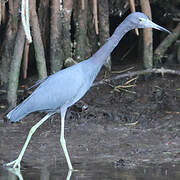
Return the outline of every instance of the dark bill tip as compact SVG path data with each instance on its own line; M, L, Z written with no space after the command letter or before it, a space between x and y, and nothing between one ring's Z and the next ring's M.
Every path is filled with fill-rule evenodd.
M160 26L159 27L158 29L161 31L167 32L167 33L171 34L171 32L164 28Z

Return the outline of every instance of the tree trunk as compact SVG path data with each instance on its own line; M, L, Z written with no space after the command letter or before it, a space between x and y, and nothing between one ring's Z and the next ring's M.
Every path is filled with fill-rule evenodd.
M45 52L45 57L49 57L50 56L49 52L50 54L49 47L50 47L49 42L50 26L50 15L49 6L50 2L49 1L51 0L40 0L39 4L38 13L39 25L41 33L41 35L42 39Z
M61 34L62 28L62 22L58 22L60 19L61 13L59 8L60 8L59 0L52 0L51 3L51 16L50 33L50 65L51 73L54 73L62 69L63 65L63 61L64 57L61 45L62 39L63 38Z
M63 27L63 48L65 59L70 58L68 57L72 57L72 51L71 32L70 34L71 26L71 18L72 14L73 0L65 0L64 3L64 10Z
M15 41L15 39L17 31L17 27L19 15L19 8L21 0L14 0L16 1L9 0L9 12L11 12L9 15L9 19L7 25L6 31L2 42L0 52L2 53L1 56L0 73L0 80L2 85L7 85L8 81L8 76L10 61L11 61L13 56L13 52Z
M75 53L76 61L80 62L87 58L90 54L88 41L87 34L87 8L88 8L87 4L87 0L84 0L84 9L82 9L82 1L76 0L75 5L76 5L75 10L75 19L76 25L75 42Z
M143 29L143 61L144 67L145 69L152 68L153 66L153 44L152 33L152 29L148 29L150 28L146 29ZM141 7L142 11L143 12L151 19L152 19L151 10L149 0L140 0Z
M100 45L102 45L106 42L109 37L110 33L109 35L109 7L108 0L100 0L98 1L99 9L98 7L99 23L99 39ZM109 56L106 61L104 65L105 65L105 66L110 72L111 68L111 60L110 56Z
M93 21L93 1L88 1L88 7L87 11L88 15L87 22L88 29L87 27L87 32L89 40L90 49L91 53L91 55L95 53L98 49L99 48L98 43L98 35L97 35L94 27L94 23L92 23Z
M32 30L33 43L34 47L36 60L37 64L38 73L39 75L39 79L42 79L46 77L47 75L46 63L45 58L44 49L41 37L40 29L39 26L38 19L36 11L36 0L31 0L30 7L30 19Z
M21 63L23 53L25 38L24 30L22 24L20 24L18 32L16 38L15 42L16 42L14 49L13 55L10 67L9 77L8 90L7 95L8 93L8 103L10 108L14 107L16 106L17 98L17 92L19 80L19 75Z

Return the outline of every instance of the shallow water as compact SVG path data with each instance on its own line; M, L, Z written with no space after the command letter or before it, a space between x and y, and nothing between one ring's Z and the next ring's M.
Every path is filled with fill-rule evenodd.
M6 169L2 167L0 169L0 180L35 180L66 179L77 180L92 180L90 179L97 180L102 180L100 179L107 180L112 180L116 179L125 180L155 180L179 180L180 178L180 164L172 164L154 165L147 167L141 167L134 169L116 168L109 164L95 163L94 163L86 165L87 164L77 164L76 166L78 170L77 171L69 172L64 168L60 165L47 167L43 167L31 168L30 167L22 169L20 175L19 173L19 177L14 174ZM81 170L80 168L81 165Z

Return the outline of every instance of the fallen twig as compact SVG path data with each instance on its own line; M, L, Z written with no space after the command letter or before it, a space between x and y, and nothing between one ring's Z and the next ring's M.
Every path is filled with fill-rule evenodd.
M151 69L141 70L133 72L129 72L122 74L106 79L93 83L92 87L104 84L113 80L121 79L127 77L131 77L135 76L148 74L151 73L159 73L163 75L168 73L169 74L179 75L180 77L180 71L171 69L159 68L155 68Z
M118 74L126 72L135 68L136 67L131 67L123 70L117 71L111 71L112 74Z

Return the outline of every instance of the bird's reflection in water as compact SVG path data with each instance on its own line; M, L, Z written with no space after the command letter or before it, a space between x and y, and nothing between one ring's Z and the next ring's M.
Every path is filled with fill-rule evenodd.
M20 168L8 168L10 167L6 168L7 169L9 173L8 174L8 180L16 180L18 177L18 180L24 180L23 176L21 172ZM50 174L47 168L48 167L46 167L42 169L40 175L40 180L49 180L50 178ZM66 177L66 180L70 180L71 178L72 172L74 171L70 170L69 170Z
M8 176L8 180L14 180L14 177L11 175L13 175L17 176L19 180L24 180L20 170L20 168L7 168L7 169L9 172Z
M57 167L51 166L45 167L41 166L37 166L37 168L32 168L30 167L21 169L21 171L17 168L8 168L8 172L6 168L0 168L0 180L41 180L60 179L64 180L81 179L91 180L92 179L101 179L105 180L114 179L124 179L129 180L136 179L147 180L151 179L162 180L168 180L173 178L173 180L179 180L180 174L179 175L180 168L180 164L176 163L172 163L160 164L162 165L155 164L151 166L140 167L129 169L125 167L115 167L110 163L105 162L107 163L102 162L100 163L92 162L94 163L86 163L76 164L76 166L80 170L76 171L66 171L64 166L57 165L59 166Z

